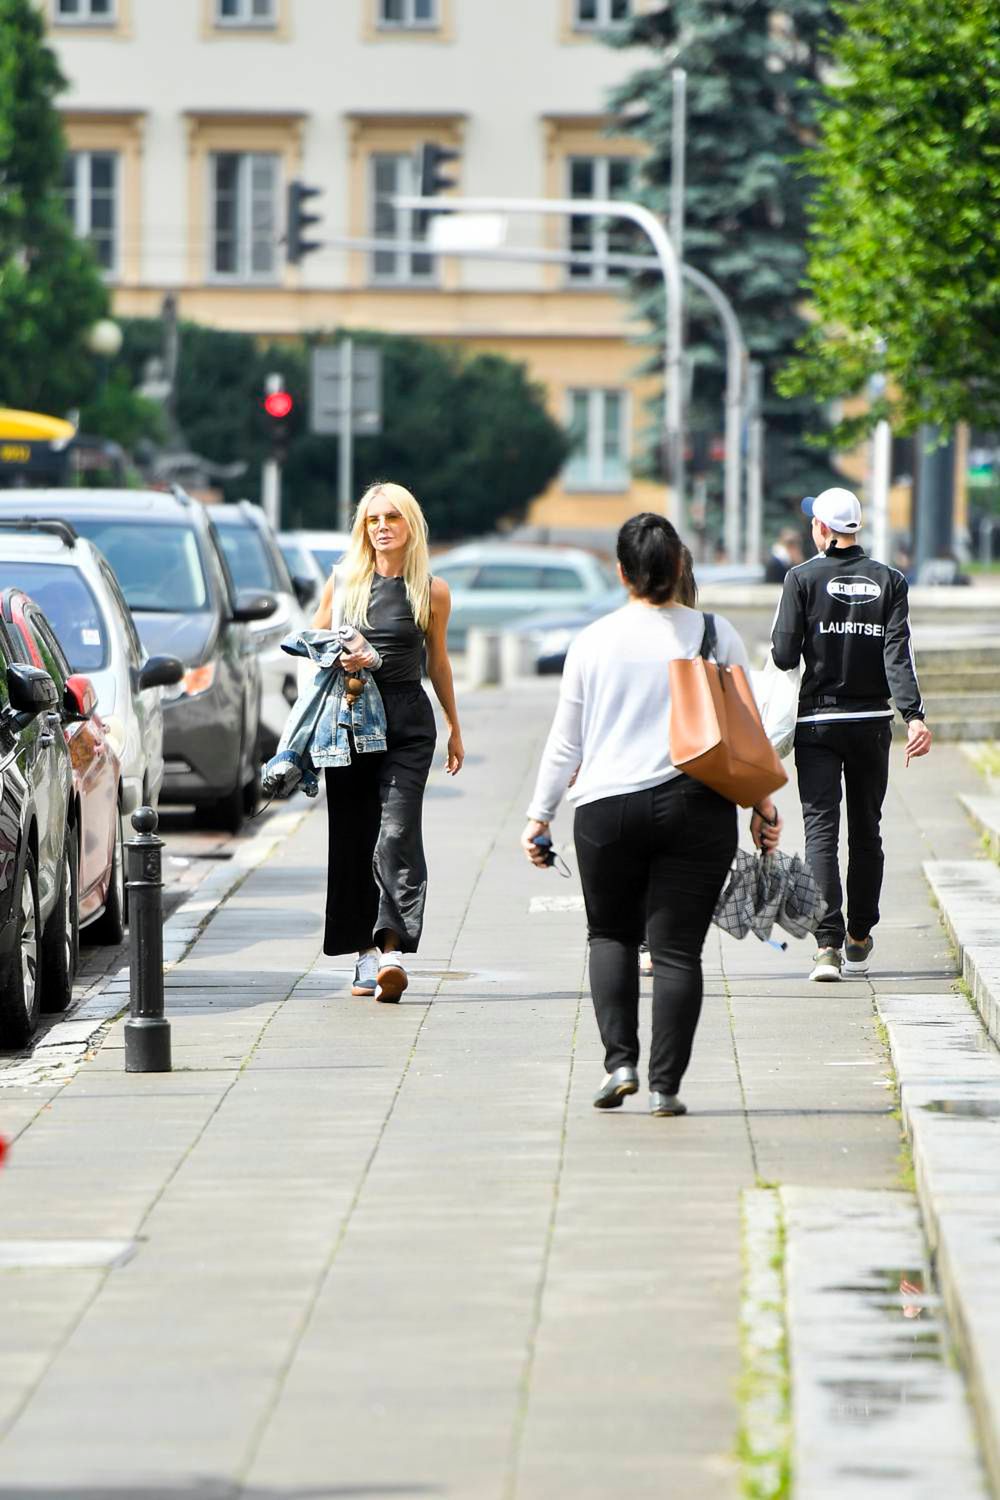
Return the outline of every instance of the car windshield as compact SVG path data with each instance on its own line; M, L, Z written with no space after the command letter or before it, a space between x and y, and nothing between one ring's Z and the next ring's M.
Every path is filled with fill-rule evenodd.
M318 546L311 546L311 550L326 577L341 560L345 554L344 549L339 547L333 548Z
M283 590L286 586L280 577L263 539L259 532L251 526L218 525L215 529L236 588L241 589Z
M208 587L194 527L180 525L133 523L119 519L73 518L74 529L101 549L114 571L132 611L183 613L202 611L208 609Z
M6 561L4 565L5 581L15 584L33 599L50 623L74 672L89 672L102 669L107 665L108 653L107 630L97 603L85 579L73 567L29 561Z
M280 549L287 565L292 575L310 577L314 572L310 559L311 555L302 544L296 543L280 542Z

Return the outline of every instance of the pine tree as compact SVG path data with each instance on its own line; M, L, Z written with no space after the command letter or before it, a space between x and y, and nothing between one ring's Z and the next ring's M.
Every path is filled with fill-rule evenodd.
M806 206L812 184L797 162L813 131L824 35L834 20L830 0L672 0L633 22L624 44L655 48L657 62L638 71L613 97L612 108L652 150L644 166L643 200L658 213L667 214L671 172L672 66L687 69L687 115L685 260L717 282L731 299L743 326L751 357L764 364L767 434L765 496L770 525L785 517L803 495L833 481L825 456L807 441L807 434L823 430L822 414L809 398L783 399L776 395L773 381L805 329L801 288L806 258ZM687 350L695 371L689 425L720 431L725 359L716 318L697 297L688 294ZM661 278L643 275L635 280L634 293L642 313L658 329L664 324Z

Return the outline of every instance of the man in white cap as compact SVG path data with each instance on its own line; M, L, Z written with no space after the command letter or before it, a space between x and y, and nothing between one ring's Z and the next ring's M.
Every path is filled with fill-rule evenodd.
M906 580L899 571L868 557L856 540L863 520L858 497L844 488L831 488L802 501L802 510L810 520L816 556L788 571L772 630L772 653L777 667L790 670L803 660L795 744L795 760L806 833L806 858L827 900L827 911L816 934L818 947L809 979L827 981L867 974L879 909L884 860L880 835L881 810L887 786L893 699L908 728L904 762L927 753L931 744L915 670L909 624ZM841 799L846 788L848 837L847 920L845 924L838 852Z

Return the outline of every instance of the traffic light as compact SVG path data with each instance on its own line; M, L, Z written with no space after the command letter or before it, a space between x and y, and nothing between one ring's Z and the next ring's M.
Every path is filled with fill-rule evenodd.
M419 197L433 197L454 188L457 184L456 178L442 175L442 167L447 168L448 163L459 159L461 152L433 143L425 142L419 147L417 158Z
M286 458L290 439L289 420L294 409L294 398L284 387L283 377L277 373L267 376L265 392L262 402L262 406L267 418L271 452L270 457L281 464Z
M286 251L288 264L298 265L306 256L322 247L322 241L307 238L310 227L321 222L321 215L305 211L308 200L319 195L322 190L294 179L288 186L287 197L287 210Z

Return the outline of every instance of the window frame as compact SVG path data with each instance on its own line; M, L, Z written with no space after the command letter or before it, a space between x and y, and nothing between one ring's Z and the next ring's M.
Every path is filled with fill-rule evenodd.
M105 14L94 15L91 8L94 0L77 0L81 10L72 14L65 13L61 9L62 0L53 0L52 11L53 25L65 27L81 27L116 28L120 22L118 0L109 0L109 11Z
M385 0L375 0L376 7L375 24L378 31L391 33L420 32L428 32L439 31L443 25L441 0L431 0L434 13L431 19L426 21L416 18L415 13L416 0L401 0L404 11L403 20L395 21L387 19L384 14Z
M373 237L419 242L419 214L415 210L393 208L394 222L392 231L384 235L379 232L377 221L378 198L377 181L379 163L387 159L395 161L397 174L396 192L416 191L414 156L405 149L376 149L368 156L368 224ZM422 253L403 250L391 251L373 251L368 255L368 279L370 285L381 287L437 287L440 282L439 258L429 250L425 255L430 264L426 273L414 273L413 263ZM396 269L391 273L377 270L378 256L388 254L394 255ZM399 165L404 162L409 163L411 182L401 186L398 181ZM406 274L400 274L398 268L401 260L407 265Z
M92 221L93 199L93 159L98 156L109 158L113 165L111 245L111 265L105 266L98 261L100 271L105 281L116 282L121 278L121 230L122 212L123 154L120 150L97 147L76 148L68 147L65 157L66 163L73 165L73 211L70 216L76 236L94 245L94 233ZM68 190L64 187L64 201ZM85 216L80 212L84 207L86 211Z
M234 147L211 147L206 154L208 206L207 282L218 285L253 285L276 286L282 283L282 258L280 252L280 241L283 230L283 152L277 149L264 150L240 146ZM272 201L274 229L272 266L265 272L254 271L252 265L254 244L252 162L256 158L268 158L274 165ZM217 160L225 156L237 157L236 218L235 242L237 266L234 271L220 271L217 266L217 207L218 201Z
M567 388L567 429L572 430L574 401L577 396L585 396L587 403L587 422L585 452L586 473L580 475L572 473L572 466L577 455L572 452L562 470L562 483L564 490L571 493L578 492L621 493L629 490L631 482L631 392L627 387L595 386L591 387L575 386ZM606 425L607 395L617 396L619 404L618 432L620 452L621 474L610 477L605 473Z
M630 14L623 19L615 20L610 16L612 0L595 0L598 14L594 22L583 19L579 15L580 0L571 0L571 24L574 31L589 34L620 30L631 23L635 18L636 12L634 8L633 0L627 0Z
M220 30L251 30L258 31L278 30L280 22L278 0L267 0L271 10L268 18L255 17L252 10L252 0L236 0L240 7L240 14L232 18L222 15L223 0L213 0L212 26Z
M585 203L600 199L611 200L616 196L610 189L612 166L623 164L627 165L629 180L624 191L629 194L634 186L636 170L634 157L611 151L600 153L584 151L570 151L563 160L567 200ZM626 275L626 271L584 262L576 269L572 263L565 267L565 284L568 288L620 286ZM622 233L622 225L611 226L606 220L588 216L585 220L589 235L588 246L579 253L592 254L606 254L613 250L613 235ZM594 190L589 197L578 197L572 193L572 179L574 164L588 162L594 174ZM573 220L571 215L567 227L567 249L572 253Z

